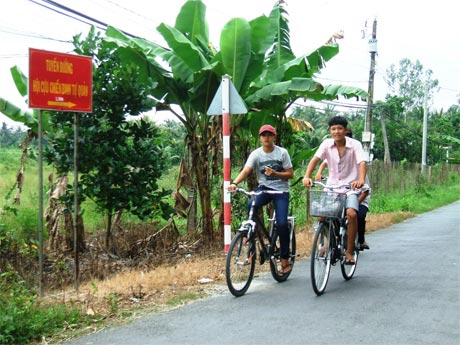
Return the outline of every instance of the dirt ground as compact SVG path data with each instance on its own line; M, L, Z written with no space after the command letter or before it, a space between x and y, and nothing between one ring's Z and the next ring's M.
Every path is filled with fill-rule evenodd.
M83 312L89 315L99 315L104 318L105 323L122 322L128 319L136 318L148 312L161 311L177 307L193 300L199 299L216 291L216 289L225 290L225 254L223 250L206 256L194 253L188 253L167 263L151 269L132 269L115 275L108 279L86 283L79 286L78 292L72 287L46 295L42 301L54 301L80 306ZM368 214L366 229L367 233L379 230L414 216L406 212L383 214ZM296 238L299 260L309 256L313 233L311 228L296 229ZM99 329L101 325L75 330L69 324L69 328L65 330L59 340L78 333L90 333ZM269 271L269 264L255 266L257 271ZM44 343L49 344L54 343L53 339L48 339ZM372 242L370 246L372 252Z

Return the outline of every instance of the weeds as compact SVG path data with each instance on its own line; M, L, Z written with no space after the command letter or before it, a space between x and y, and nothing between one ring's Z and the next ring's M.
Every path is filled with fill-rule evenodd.
M68 307L62 304L48 305L44 305L39 302L35 293L21 280L11 272L0 274L0 344L25 344L30 342L60 331L66 323L71 324L80 323L84 318L77 309Z

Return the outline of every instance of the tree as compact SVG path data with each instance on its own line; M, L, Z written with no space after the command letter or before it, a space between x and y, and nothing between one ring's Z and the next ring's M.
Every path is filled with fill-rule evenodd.
M127 63L121 64L117 56L112 54L113 50L92 28L85 39L81 39L79 35L74 38L75 52L81 55L92 56L94 65L93 72L93 113L78 113L78 168L82 187L80 193L81 199L90 198L107 217L106 244L109 248L113 215L125 211L145 220L153 215L168 218L172 211L162 200L170 192L159 190L157 182L165 168L165 162L159 128L147 119L128 120L127 115L136 115L152 108L152 101L147 97L155 83L139 83L137 67ZM66 175L73 170L73 153L74 145L72 125L75 113L58 112L52 117L51 122L54 130L47 135L48 144L45 154L46 160L55 166L59 175Z
M405 110L402 115L404 123L413 122L416 126L423 120L424 116L428 117L428 114L423 115L427 110L426 105L428 105L438 87L438 80L433 79L433 73L431 69L424 70L423 66L417 59L415 63L406 58L400 61L398 69L395 65L391 65L384 78L389 88L393 93L393 96L398 96L402 101L402 105ZM387 114L384 110L381 115L383 135L386 135L385 121L384 119ZM389 158L389 148L385 146L385 152L386 162ZM415 147L413 142L408 141L404 143L406 147L410 146ZM383 142L388 143L389 139L385 137ZM420 127L421 133L424 129ZM411 159L415 156L410 155Z
M163 152L167 161L167 168L179 165L184 154L184 145L185 135L184 128L176 121L171 120L167 120L158 126L161 132L160 136L163 138L162 144L163 146Z
M393 63L387 71L384 79L393 95L397 95L403 99L403 105L408 112L413 110L418 107L422 107L425 102L429 103L433 96L434 92L438 90L438 80L433 78L433 73L431 69L424 70L423 66L418 60L414 63L409 59L406 58L401 60L397 68ZM404 113L404 122L408 121L406 117L407 113Z
M433 164L444 161L458 164L460 161L460 105L454 105L449 108L447 112L436 112L431 115L429 125L431 129L429 139L429 159Z
M8 128L7 123L3 122L1 127L0 130L0 147L17 147L25 136L25 133L19 127L14 130L10 128Z
M157 84L151 95L158 101L157 110L170 110L183 125L187 134L188 158L192 165L193 177L199 197L202 215L200 226L205 243L210 244L215 237L211 199L212 166L218 161L217 155L220 151L220 119L207 117L206 112L216 92L224 74L230 75L236 88L250 110L248 116L238 116L232 119L232 134L242 134L236 140L247 143L247 129L257 137L257 130L263 122L276 123L282 128L286 118L286 110L299 98L308 98L318 100L333 99L341 95L348 97L367 96L366 92L356 88L332 85L324 86L313 80L313 76L324 66L324 62L338 54L338 45L332 44L321 46L309 55L295 56L290 47L289 27L283 1L276 2L269 17L261 16L249 22L240 18L231 19L223 28L220 39L220 52L209 42L207 22L205 16L206 8L201 0L188 0L181 9L174 27L162 23L157 29L168 44L169 48L141 39L128 37L115 28L107 28L106 41L115 45L114 53L124 62L137 64L138 70ZM180 112L175 111L171 105L179 105Z

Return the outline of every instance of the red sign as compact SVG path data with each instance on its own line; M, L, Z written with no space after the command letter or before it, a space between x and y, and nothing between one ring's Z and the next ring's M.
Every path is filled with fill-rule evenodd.
M35 108L74 112L92 112L92 58L87 56L66 54L29 48L29 108Z

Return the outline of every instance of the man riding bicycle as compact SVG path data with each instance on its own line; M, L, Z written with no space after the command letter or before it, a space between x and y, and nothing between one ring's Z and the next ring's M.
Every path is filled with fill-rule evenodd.
M259 140L262 146L251 152L243 169L228 187L229 192L237 189L237 184L243 181L251 172L255 168L259 184L258 190L267 189L282 191L282 194L262 194L257 197L256 206L260 207L265 205L272 201L274 202L276 221L280 241L281 259L282 269L278 272L281 274L286 274L292 269L289 263L289 232L288 221L289 199L289 185L288 180L293 177L293 168L289 154L286 149L275 145L276 133L276 129L270 125L263 125L259 130Z
M347 248L345 264L352 265L356 263L353 257L353 249L358 226L357 215L359 204L358 198L360 191L357 190L365 184L365 180L367 169L365 154L362 145L359 141L346 136L348 121L343 117L339 116L335 116L328 121L329 131L332 138L325 139L320 145L314 156L310 161L307 167L305 175L303 179L303 186L310 187L313 183L311 176L316 166L320 161L327 160L329 176L328 177L328 184L333 185L339 185L350 184L351 190L342 189L337 191L347 193L346 208L348 223L348 233Z

